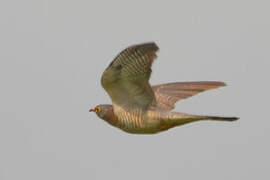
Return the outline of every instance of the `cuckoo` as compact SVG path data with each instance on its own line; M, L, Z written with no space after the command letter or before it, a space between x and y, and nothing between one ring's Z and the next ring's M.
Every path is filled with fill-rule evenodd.
M136 134L152 134L162 132L171 128L193 122L204 120L227 121L234 121L238 119L237 117L222 117L216 116L194 115L172 111L175 107L175 103L179 101L197 94L204 91L218 88L225 85L225 83L213 81L187 82L180 82L170 83L152 86L148 83L152 72L151 67L153 62L157 57L156 53L159 49L157 45L153 42L140 44L131 46L119 53L106 69L103 73L101 80L102 87L106 90L112 101L112 105L106 104L99 105L88 111L95 112L97 116L112 125L126 132Z

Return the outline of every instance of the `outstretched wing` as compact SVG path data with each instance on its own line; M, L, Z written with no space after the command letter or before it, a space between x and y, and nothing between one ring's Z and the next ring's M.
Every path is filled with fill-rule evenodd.
M135 108L133 107L147 108L152 105L156 105L155 97L154 93L149 83L149 79L151 75L151 68L153 61L157 58L156 53L159 48L155 43L147 43L131 46L124 50L111 62L109 66L104 72L102 76L101 82L103 87L107 92L112 100L113 103L125 108Z
M218 82L210 81L209 82L205 81L206 82L182 82L172 83L157 85L152 87L155 94L156 99L157 103L157 107L158 107L165 110L171 110L175 108L175 103L183 99L190 97L207 90L215 89L222 86L225 86L226 84L222 82Z

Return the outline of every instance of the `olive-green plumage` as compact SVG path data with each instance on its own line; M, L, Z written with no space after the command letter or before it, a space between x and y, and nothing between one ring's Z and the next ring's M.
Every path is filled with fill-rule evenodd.
M186 82L172 83L153 86L150 86L149 81L152 72L151 68L153 61L157 58L156 53L159 49L155 43L146 43L129 47L123 51L115 58L104 72L102 76L101 83L103 87L109 95L112 101L112 105L98 105L96 108L89 110L95 112L102 119L103 119L112 125L121 129L129 133L144 134L151 134L160 132L171 128L177 126L196 121L203 120L232 121L239 119L235 117L232 117L200 116L174 112L170 111L175 108L175 103L181 100L192 96L204 91L217 88L226 85L222 82Z

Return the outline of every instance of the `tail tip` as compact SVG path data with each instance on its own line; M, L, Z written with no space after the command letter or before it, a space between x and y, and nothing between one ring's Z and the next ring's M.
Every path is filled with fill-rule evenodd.
M216 116L212 117L210 115L209 119L215 120L226 121L236 121L240 118L238 117L214 117Z
M236 121L240 119L239 117L230 117L225 119L228 119L226 120L232 121Z

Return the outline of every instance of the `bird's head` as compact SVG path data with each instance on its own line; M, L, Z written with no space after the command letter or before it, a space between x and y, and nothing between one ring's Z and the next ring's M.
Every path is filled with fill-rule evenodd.
M103 104L101 105L97 105L94 109L90 109L89 112L95 112L99 118L100 117L102 119L106 120L107 121L113 116L113 112L112 105Z

